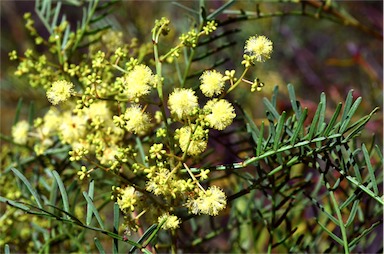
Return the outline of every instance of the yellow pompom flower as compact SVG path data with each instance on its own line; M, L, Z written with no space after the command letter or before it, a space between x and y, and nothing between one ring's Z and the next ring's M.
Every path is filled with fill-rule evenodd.
M74 85L70 82L63 80L58 80L60 81L55 81L49 89L48 89L46 94L49 101L54 105L56 105L67 100L72 94Z
M60 133L60 137L63 143L67 143L72 145L78 142L79 142L80 139L85 137L86 128L86 124L87 118L83 116L73 115L69 112L68 111L63 114L62 121L62 123L59 128Z
M17 144L23 145L27 143L28 135L29 125L27 121L24 120L17 123L17 124L12 127L12 135L13 141Z
M200 154L205 151L208 141L208 130L205 130L200 126L195 127L195 125L190 125L192 126L185 126L180 129L176 132L179 139L180 148L184 152L188 151L187 152L188 155L195 156Z
M219 72L215 70L207 70L209 71L204 71L200 78L201 83L200 88L203 94L208 97L213 97L214 95L218 95L222 93L225 83L225 77Z
M135 188L131 186L128 186L121 190L120 191L120 195L117 199L117 203L119 206L120 210L124 212L133 211L134 209L134 205L136 204L137 200L137 196Z
M195 109L198 108L198 101L197 97L192 89L177 88L170 94L168 102L168 106L172 114L176 115L179 119L185 118L194 112Z
M223 99L217 100L218 99L214 99L209 101L208 101L206 105L205 104L204 109L207 113L207 114L205 118L208 123L210 127L218 130L223 130L232 123L233 120L236 115L234 111L235 111L232 105L227 101Z
M196 214L205 214L213 216L219 215L217 214L226 207L226 196L224 192L220 188L216 186L208 187L208 190L199 192L199 197L195 199L191 199L187 201L186 205L191 213Z
M181 220L176 216L175 215L163 214L158 219L158 223L160 224L165 218L166 220L166 222L162 225L162 229L166 230L170 229L174 229L178 228L181 222Z
M125 127L127 131L132 132L135 134L142 135L150 128L150 118L148 114L143 112L142 111L141 107L138 105L132 105L132 106L128 108L125 112L123 118L125 121Z
M125 79L126 93L128 97L128 99L132 100L137 99L145 95L150 93L150 89L152 88L153 80L154 82L155 78L151 70L148 66L144 65L136 65L128 74Z
M263 62L268 59L269 59L273 49L272 43L267 37L263 36L256 36L258 35L250 37L247 41L246 41L244 49L246 53L250 55L252 60L255 61L259 62Z

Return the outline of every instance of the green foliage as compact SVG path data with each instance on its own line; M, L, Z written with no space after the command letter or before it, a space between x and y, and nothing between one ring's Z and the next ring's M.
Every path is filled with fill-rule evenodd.
M54 94L52 83L65 79L76 88L63 86L56 99L63 104L49 110L44 117L35 119L34 105L30 104L27 130L14 131L20 122L21 99L17 105L12 138L2 134L1 139L10 143L3 151L0 184L4 187L0 199L5 211L1 217L1 246L5 253L20 252L69 252L132 253L140 251L145 253L186 251L191 252L311 252L363 252L379 237L378 232L382 225L382 151L373 138L371 144L360 137L368 123L379 109L375 108L365 116L357 114L363 101L361 97L355 98L351 89L344 101L330 109L326 93L321 93L319 103L313 108L303 107L292 84L287 85L290 106L280 113L279 102L284 97L275 86L270 99L263 99L265 117L259 124L245 107L231 96L240 84L251 85L251 91L260 90L265 86L257 77L253 82L245 78L257 64L255 58L244 53L240 75L230 68L221 76L226 85L214 99L201 97L199 102L208 101L204 107L194 106L195 93L201 95L197 79L209 70L225 66L230 59L221 56L222 52L231 48L237 41L230 39L241 31L228 25L241 21L288 15L323 18L348 25L376 36L375 32L359 23L336 3L329 1L319 4L311 1L296 4L301 10L261 12L259 2L255 12L231 9L236 1L232 0L211 11L202 0L195 10L181 3L174 3L194 19L191 28L168 46L162 39L170 33L171 22L166 17L156 21L151 34L152 44L138 44L137 39L125 44L120 33L110 30L108 16L119 2L38 0L34 9L50 36L44 39L36 29L30 15L25 15L28 30L38 45L43 45L49 50L41 54L30 48L22 57L10 52L11 58L20 62L15 75L27 77L32 87L40 87ZM82 7L82 19L74 30L62 10L66 4ZM221 157L219 149L208 142L207 138L224 142L231 154L230 163ZM229 104L219 119L212 120L214 104L221 100ZM216 128L212 121L220 121L236 112L237 117L231 127ZM171 103L171 96L186 91L185 99ZM224 248L210 244L214 239L229 242ZM29 138L24 143L16 134L22 136L23 132ZM62 122L56 126L50 122L53 118ZM141 81L144 87L133 91ZM145 117L150 115L155 119L151 122ZM183 143L181 135L188 135ZM236 105L235 112L230 101ZM185 106L191 108L186 114Z

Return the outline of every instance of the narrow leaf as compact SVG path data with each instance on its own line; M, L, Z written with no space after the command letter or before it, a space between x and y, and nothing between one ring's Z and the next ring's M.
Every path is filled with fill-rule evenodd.
M90 205L89 203L87 206L86 225L90 225L92 218L92 209ZM87 195L88 197L89 195L90 199L93 199L94 195L94 180L91 180L89 184L89 189Z
M357 210L360 207L358 206L360 201L359 200L355 200L351 209L347 222L345 223L345 227L347 227L352 223L353 223Z
M96 218L101 228L104 230L105 228L100 216L90 197L88 196L87 191L86 193L84 190L83 195L85 198L89 206ZM89 225L88 222L87 220L87 225Z
M348 113L345 119L341 121L341 126L339 131L342 133L346 130L353 116L362 100L362 99L360 96L353 104Z
M285 122L286 117L286 113L287 112L283 111L281 117L280 115L279 120L277 125L276 132L274 138L273 150L277 150L278 146L279 146L281 137L282 135L283 129Z
M311 124L309 128L308 135L307 134L306 139L311 140L313 137L315 133L317 133L317 125L323 105L321 101L318 106L315 114L312 120Z
M352 92L353 94L353 90L350 90L348 94L346 99L344 108L341 120L341 122L344 122L347 117L348 114L351 106L352 105L353 97Z
M322 92L320 97L320 101L322 106L320 110L319 118L318 123L317 130L319 130L315 133L317 134L321 133L326 125L324 121L325 120L326 106L326 97L324 92Z
M365 144L362 145L362 149L364 156L365 160L369 174L370 179L373 186L373 190L375 195L379 195L379 192L376 180L376 178L373 167L372 166L370 159L370 157L366 148Z
M210 14L207 16L207 20L211 20L214 19L226 9L228 8L235 3L236 0L230 0Z
M300 114L300 118L293 134L290 140L290 144L292 145L295 144L297 138L300 132L303 128L304 121L306 120L308 112L308 108L304 108L304 109L301 115Z
M114 210L113 208L114 214L113 231L114 233L118 234L119 226L120 223L119 220L120 211L119 206L115 201L114 206ZM118 248L118 240L114 238L113 241L113 247L112 252L115 254L119 253Z
M51 25L52 28L56 27L59 14L61 9L61 5L62 5L61 1L58 1L55 9L54 15L52 20Z
M101 243L97 237L94 237L94 241L96 246L99 251L99 253L104 254L106 253Z
M260 156L261 152L263 148L263 144L264 136L263 137L264 131L264 121L262 121L260 128L260 132L259 137L257 141L256 156Z
M157 224L154 224L148 228L140 238L137 242L138 244L142 244L145 240L146 239L150 236L153 231L155 231L155 230L157 226ZM133 253L137 248L137 246L132 246L132 247L129 252L129 253ZM145 247L144 244L143 247Z
M339 103L336 108L334 113L323 134L324 136L328 136L328 134L330 134L332 129L334 128L336 121L340 113L342 107L342 103Z
M59 188L62 198L64 210L67 212L69 212L69 205L68 196L64 185L58 173L55 170L52 172L55 179L59 187Z
M384 221L380 220L374 223L368 228L364 230L361 234L353 239L349 244L349 246L350 250L351 250L356 247L356 246L361 239L370 233L378 226L382 224L383 222Z
M301 118L301 107L298 106L298 101L297 101L293 85L292 84L288 84L288 87L287 85L290 100L292 107L292 108L295 113L297 121L298 120Z
M15 168L11 168L11 169L16 176L20 178L26 186L31 193L35 200L39 208L42 208L42 206L40 198L37 192L32 186L22 173Z
M16 108L15 116L13 124L14 126L19 120L20 113L22 106L22 101L23 101L21 97L18 101Z
M263 102L267 110L273 115L274 119L279 119L280 115L279 114L276 110L272 103L267 99L265 98L263 98Z
M341 239L329 230L321 223L318 220L317 222L326 233L333 239L342 246L343 246L343 242L342 239Z
M278 87L276 84L276 87L275 85L272 93L271 102L274 108L276 108L277 102L278 91Z

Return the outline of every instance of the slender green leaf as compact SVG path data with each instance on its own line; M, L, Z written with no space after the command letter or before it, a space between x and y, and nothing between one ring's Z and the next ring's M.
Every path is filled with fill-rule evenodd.
M88 193L84 191L83 194L88 204L88 208L89 206L95 216L101 228L102 229L104 230L105 228L100 216L96 208L93 203L92 199L89 197ZM89 224L87 219L87 225L91 224L90 223Z
M174 1L173 0L172 4L176 5L176 6L181 8L185 10L190 12L191 13L195 15L199 15L199 12L182 4L178 2Z
M21 97L18 101L16 108L14 121L13 124L14 125L19 121L20 113L22 107L22 103L23 101Z
M349 244L350 251L351 250L353 250L357 245L360 240L367 235L372 232L375 228L383 223L382 220L380 220L374 223L368 228L364 230L361 234L353 239Z
M87 207L86 224L89 225L90 225L92 218L93 212L92 214L92 209L90 204L88 204ZM88 196L93 200L94 196L94 180L91 180L89 184Z
M375 173L370 160L370 157L366 148L365 144L363 144L362 147L363 154L365 159L365 164L366 164L370 179L371 182L373 186L373 190L374 194L378 196L379 194L378 186L377 185Z
M348 197L347 200L344 201L340 206L340 208L341 210L348 206L354 201L356 201L357 195L356 197L356 193L354 193Z
M119 230L119 227L120 223L119 219L120 211L119 206L115 201L113 210L114 212L113 230L114 233L118 234ZM112 253L116 254L119 253L118 248L118 243L117 239L113 238L113 246Z
M98 249L100 254L104 254L106 253L101 243L97 237L94 237L94 241L97 248Z
M345 119L341 122L341 126L339 131L342 133L344 133L346 130L352 118L358 107L361 102L362 98L360 96L353 104L348 113Z
M52 21L51 23L51 27L54 28L56 26L58 18L61 8L62 3L59 1L58 1L56 6Z
M236 0L230 0L210 14L207 16L207 20L211 20L216 18L219 15L225 10L235 3Z
M136 137L136 148L138 149L141 160L142 163L146 166L148 166L148 163L146 159L146 154L145 154L143 146L140 138L138 137Z
M11 168L11 169L16 176L20 178L26 186L34 198L39 208L42 208L42 204L39 196L37 192L32 186L22 173L15 168Z
M298 101L297 101L293 85L292 84L288 84L287 88L288 90L290 101L297 120L300 121L299 119L301 119L301 108L302 107L298 106Z
M264 136L263 137L264 129L264 121L262 121L260 128L260 132L259 137L257 141L256 154L256 156L260 156L261 152L263 148L263 144Z
M321 223L319 223L321 222L317 220L317 222L324 231L333 239L339 244L343 246L343 240L341 239L333 233L328 229Z
M351 209L350 212L347 222L345 223L345 227L347 227L353 223L357 210L360 207L358 206L360 201L359 200L355 200Z
M350 108L352 104L353 98L353 90L350 90L348 94L346 99L344 108L343 113L341 119L341 123L343 123L347 118Z
M284 125L286 117L286 113L284 110L279 118L277 126L276 131L274 138L273 149L276 151L280 143L280 138L281 140Z
M139 239L137 242L138 244L142 244L152 233L153 232L156 230L157 226L157 224L154 224L150 226ZM132 246L132 247L129 252L130 253L134 252L137 248L137 246ZM145 247L144 245L141 246Z
M263 98L263 102L267 110L271 113L274 118L275 119L279 119L280 115L279 114L276 110L272 103L267 99L265 98Z
M316 132L317 134L317 130L316 130L318 125L317 125L320 115L323 105L321 101L318 106L315 114L311 122L311 124L309 128L308 134L306 135L306 139L307 139L311 140L313 137Z
M339 103L336 108L333 115L324 132L322 135L327 136L330 134L334 134L331 131L334 127L337 119L340 113L342 107L342 103Z
M292 136L291 135L290 144L293 145L295 143L298 136L300 132L301 130L302 132L304 121L306 120L308 112L308 108L304 108L304 109L296 126L295 125L295 130Z
M326 97L324 93L325 92L322 92L320 97L320 101L322 106L320 110L320 112L318 122L316 135L322 133L326 125L324 119L325 121L326 105Z
M60 192L62 197L63 205L65 211L67 212L71 211L69 209L69 205L68 196L64 185L58 173L55 170L52 172L55 179L59 187Z

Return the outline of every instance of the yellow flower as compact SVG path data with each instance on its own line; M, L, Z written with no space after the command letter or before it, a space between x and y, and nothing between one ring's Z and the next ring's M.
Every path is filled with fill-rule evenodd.
M188 151L187 152L188 155L195 156L200 154L205 151L208 141L208 131L204 129L200 126L195 127L195 125L190 125L192 126L187 126L183 127L177 131L177 135L179 139L180 149L184 152Z
M60 136L63 143L67 143L73 145L78 142L81 138L84 138L86 129L86 119L87 118L76 115L72 115L71 112L65 112L62 118L62 123L60 126Z
M174 229L178 228L181 222L181 220L176 216L175 215L163 214L158 219L158 223L160 224L165 218L166 220L166 222L162 225L162 229L166 230L169 229Z
M18 144L23 145L27 143L29 125L27 121L24 120L17 123L17 124L12 127L12 137L15 143Z
M195 109L198 108L198 101L197 97L192 89L190 89L176 88L169 97L168 106L172 114L176 115L179 119L185 118L191 114L193 114Z
M44 115L44 122L40 129L43 136L48 136L57 132L62 122L62 118L57 110L53 107Z
M120 190L120 195L117 199L117 202L121 211L125 212L129 210L133 211L134 209L134 205L136 204L137 200L137 196L135 188L131 186L128 186L122 190Z
M207 214L212 216L216 216L222 210L226 207L226 198L225 194L221 189L216 186L208 187L208 190L199 192L199 197L195 199L191 199L187 201L186 205L191 213L196 214Z
M127 109L123 117L125 121L125 127L127 131L132 132L139 135L143 135L150 127L150 118L148 114L143 112L139 105L132 105L131 107Z
M211 71L212 70L208 70L203 73L200 78L201 83L200 88L203 94L208 97L213 97L214 95L218 95L222 93L225 83L225 77L219 72L215 70Z
M204 111L208 112L208 113L205 118L209 125L213 128L219 130L223 130L232 123L233 120L236 115L233 106L227 101L223 99L217 100L218 99L215 99L208 101L206 105L204 107Z
M70 82L63 80L59 80L61 81L56 81L52 84L51 88L48 89L46 94L49 101L54 105L56 105L67 100L71 95L73 92L73 87L74 85Z
M263 36L256 36L258 35L250 37L247 41L246 41L244 49L246 54L247 52L251 57L251 61L263 62L267 59L269 59L273 49L272 43L267 37Z
M128 97L128 99L132 100L137 99L149 93L155 78L151 70L148 66L144 65L138 65L134 67L132 71L130 71L125 79L126 89L126 93Z

